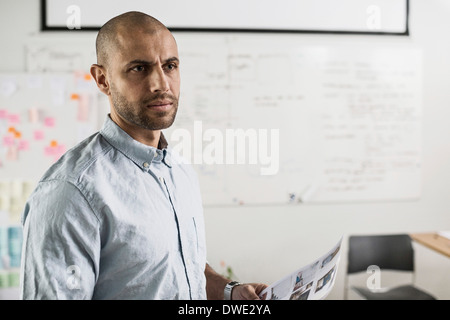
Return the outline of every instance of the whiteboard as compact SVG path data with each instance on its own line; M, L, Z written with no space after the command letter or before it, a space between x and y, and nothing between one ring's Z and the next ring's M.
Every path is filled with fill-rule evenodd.
M188 158L197 170L200 178L205 204L255 204L372 201L418 199L421 189L421 95L422 89L421 66L421 51L415 48L376 45L360 46L300 46L281 40L272 42L270 47L261 42L237 38L218 39L214 41L178 40L181 50L182 72L182 93L179 113L173 127L166 133L175 149ZM245 137L245 147L240 153L243 161L238 161L238 135L234 136L234 142L229 149L227 131L238 132ZM189 131L191 144L184 142L184 130Z
M164 131L171 147L193 165L198 174L205 206L230 205L323 203L398 200L418 199L421 194L422 126L422 52L408 43L386 44L374 41L363 45L352 42L328 45L294 41L292 37L258 37L227 35L217 36L199 36L181 33L175 34L180 52L181 87L180 106L174 125ZM58 67L64 70L71 66L80 66L94 59L95 49L91 42L78 46L80 51L65 46L63 40L57 44L35 44L27 50L29 65L34 74L53 74ZM35 172L27 167L28 160L25 151L11 172L11 166L3 165L0 174L22 175L22 168ZM71 121L62 134L75 144L77 121ZM19 107L28 107L34 103L29 93L22 95ZM102 111L100 106L108 105L98 101L97 122L102 122L107 111ZM70 111L76 112L79 103L67 97ZM2 97L0 110L12 105L8 102L12 98ZM244 149L240 149L238 139L243 136ZM52 91L46 91L49 96L47 104L51 104ZM69 80L75 75L66 72ZM28 153L37 160L38 154ZM41 154L41 158L51 161Z
M114 0L93 1L89 0L47 0L43 2L42 30L94 30L98 29L111 18L124 12L137 10L150 14L161 21L172 30L203 31L246 31L315 32L391 34L408 35L408 0L277 0L224 0L220 1L200 0L178 0L150 1L130 0L126 1Z

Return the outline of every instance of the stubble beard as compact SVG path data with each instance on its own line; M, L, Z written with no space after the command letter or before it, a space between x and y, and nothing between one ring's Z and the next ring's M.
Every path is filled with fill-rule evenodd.
M175 119L178 107L178 98L170 94L161 93L154 96L141 102L130 102L116 90L111 90L111 98L114 110L125 120L137 126L150 130L160 130L168 128L172 125ZM151 112L148 107L152 102L158 100L169 100L172 102L172 106L169 111Z

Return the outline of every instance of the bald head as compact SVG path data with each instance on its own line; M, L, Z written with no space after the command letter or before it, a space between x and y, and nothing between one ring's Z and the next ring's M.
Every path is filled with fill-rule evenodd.
M96 44L97 62L99 65L108 66L110 56L113 55L116 50L120 49L120 37L133 36L133 33L137 32L154 33L161 30L168 30L160 21L144 13L135 11L131 11L112 18L102 26L97 35Z

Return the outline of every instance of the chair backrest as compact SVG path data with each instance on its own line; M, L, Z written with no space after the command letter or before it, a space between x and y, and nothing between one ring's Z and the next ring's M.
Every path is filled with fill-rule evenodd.
M408 234L397 234L393 235L368 235L350 236L349 239L347 274L365 271L371 265L375 265L384 270L414 271L414 254L411 239Z

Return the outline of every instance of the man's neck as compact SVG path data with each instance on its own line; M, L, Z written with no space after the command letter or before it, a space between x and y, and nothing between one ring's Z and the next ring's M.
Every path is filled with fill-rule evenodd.
M135 140L146 145L158 148L161 136L161 130L151 130L138 127L129 123L118 116L114 113L111 113L110 116L113 121L122 129Z

